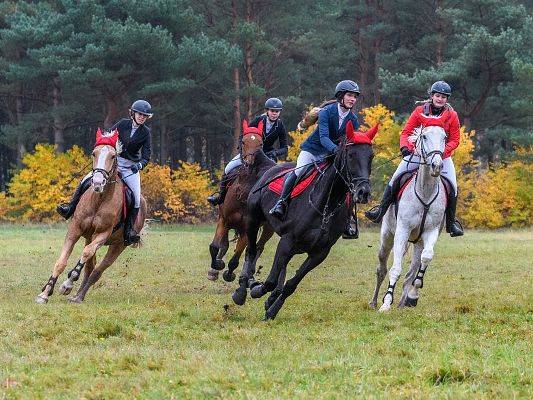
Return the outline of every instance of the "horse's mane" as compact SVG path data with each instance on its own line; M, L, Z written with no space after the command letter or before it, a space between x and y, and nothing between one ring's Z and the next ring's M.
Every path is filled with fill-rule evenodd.
M413 132L408 136L408 140L409 142L414 144L418 139L422 133L424 128L423 126L419 126L419 127L414 128Z
M123 145L120 139L118 139L115 148L117 156L121 154L123 149Z

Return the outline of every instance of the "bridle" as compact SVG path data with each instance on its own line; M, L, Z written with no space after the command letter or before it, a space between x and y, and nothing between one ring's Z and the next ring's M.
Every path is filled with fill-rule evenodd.
M104 181L103 185L101 186L105 186L108 183L116 183L117 181L115 180L111 181L110 178L115 174L118 164L117 157L114 158L113 164L110 170L109 171L103 168L93 168L92 171L92 175L93 177L95 173L99 172L103 175Z
M420 147L420 157L421 161L413 161L412 159L414 155L412 153L408 160L407 159L408 164L427 165L431 165L434 156L439 155L443 158L444 152L440 150L434 150L427 152L424 146L424 140L426 136L422 131L419 136L415 142L415 148ZM420 128L423 130L425 127ZM420 146L417 144L420 143Z
M240 153L240 159L243 165L247 167L250 167L253 163L253 161L249 163L245 160L251 156L255 155L255 152L259 149L257 149L252 152L245 154ZM244 135L242 139L241 140L241 148L245 147L244 146L244 137L248 135ZM261 141L263 140L261 136L256 134L256 135L260 137ZM261 146L262 148L262 144L263 144L262 142Z

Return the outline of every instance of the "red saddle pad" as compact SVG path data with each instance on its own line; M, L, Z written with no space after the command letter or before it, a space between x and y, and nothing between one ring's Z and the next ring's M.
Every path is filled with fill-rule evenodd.
M297 184L291 193L291 198L297 197L299 195L314 181L318 174L318 170L315 168L311 173ZM279 195L281 194L283 186L284 181L289 172L295 170L292 168L290 169L284 170L285 174L275 179L268 185L269 189ZM319 167L322 171L327 165L327 163L322 163Z

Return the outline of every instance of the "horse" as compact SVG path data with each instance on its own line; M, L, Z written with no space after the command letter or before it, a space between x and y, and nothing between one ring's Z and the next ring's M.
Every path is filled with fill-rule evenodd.
M235 251L228 264L228 268L223 273L224 280L230 282L236 279L234 271L238 266L240 258L247 244L246 227L246 202L250 189L264 172L277 164L266 156L262 149L263 141L261 135L251 133L243 135L241 143L242 166L236 168L233 173L223 179L235 180L229 187L224 202L220 205L214 238L209 246L209 250L211 257L211 265L208 271L208 279L214 281L218 279L218 273L226 267L223 258L227 251L229 246L228 233L230 229L235 229L237 240ZM261 253L265 244L273 236L273 230L265 224L258 246L258 258Z
M53 293L57 279L64 270L76 242L83 236L86 240L81 256L76 265L68 274L68 278L62 283L59 292L68 296L85 266L85 272L83 280L75 296L69 298L70 302L79 303L83 301L88 290L100 277L106 268L110 266L125 249L123 234L123 226L122 216L125 201L124 184L119 177L117 165L117 156L120 152L120 142L117 143L118 133L114 132L112 137L102 135L98 129L96 145L92 153L92 190L88 189L82 196L77 206L65 237L60 256L53 267L52 274L34 301L41 304L47 303L49 298ZM146 199L141 198L141 207L133 228L138 232L142 231L147 210ZM100 263L96 267L96 250L105 245L109 246L106 254Z
M289 205L285 220L281 221L268 213L279 197L267 188L268 182L295 164L282 164L267 171L251 190L248 200L248 220L247 233L249 242L246 252L245 263L239 281L239 286L232 295L233 301L239 305L244 304L249 286L251 298L258 298L272 291L265 304L265 320L274 319L286 300L294 291L305 275L326 259L332 247L341 236L350 211L346 200L349 192L357 203L367 203L370 193L370 176L373 153L371 141L377 129L363 133L355 131L350 121L346 127L347 137L342 139L333 160L325 170L321 170L318 178L297 197L293 198ZM269 275L264 283L254 282L256 251L256 239L259 226L266 221L281 238L277 247L273 264ZM294 276L285 283L286 266L294 255L307 252L307 257Z
M415 154L419 156L421 161L415 163L420 164L413 180L406 186L400 199L395 206L389 208L382 221L380 239L380 248L378 256L379 263L376 271L377 281L375 290L370 304L371 308L376 308L379 289L387 272L387 261L392 248L394 256L393 264L389 272L389 286L383 298L383 303L379 311L389 311L393 302L394 289L402 270L402 259L406 251L409 240L414 244L411 264L403 285L402 295L398 307L408 306L412 307L416 306L426 270L434 255L434 246L443 228L447 194L441 178L443 163L442 157L445 147L446 133L440 126L417 127L408 139L415 144Z

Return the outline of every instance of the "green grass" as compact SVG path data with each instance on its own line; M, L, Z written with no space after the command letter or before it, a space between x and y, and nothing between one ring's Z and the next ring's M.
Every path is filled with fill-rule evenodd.
M88 294L84 304L72 305L56 293L45 306L32 302L49 275L63 239L65 226L0 226L0 399L129 399L212 398L235 399L287 399L420 398L477 399L530 398L533 371L532 340L532 277L533 231L468 232L464 238L441 237L417 307L382 315L366 306L374 287L378 232L366 230L358 241L339 241L324 264L308 275L293 296L289 298L275 321L263 323L263 302L249 299L244 307L233 306L230 297L235 285L207 281L208 247L214 229L203 227L153 227L143 248L125 252ZM258 278L264 280L275 248L271 242L260 264L265 266ZM68 266L73 267L80 252L78 246ZM293 273L301 257L291 261L289 275Z

